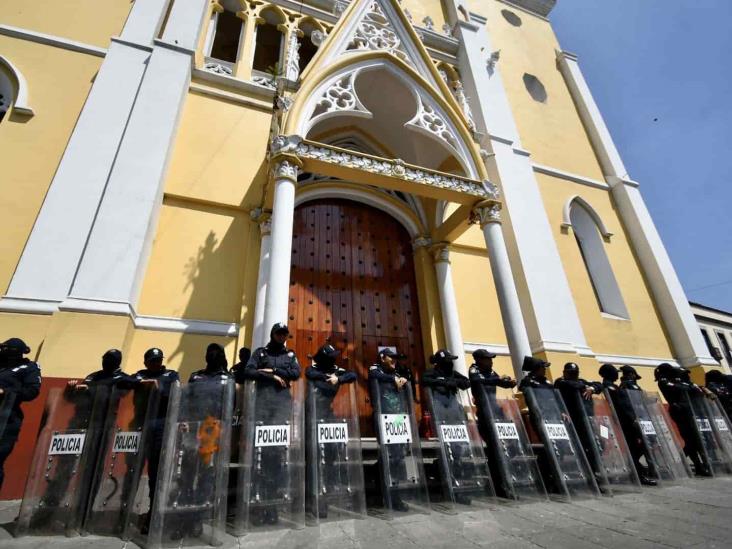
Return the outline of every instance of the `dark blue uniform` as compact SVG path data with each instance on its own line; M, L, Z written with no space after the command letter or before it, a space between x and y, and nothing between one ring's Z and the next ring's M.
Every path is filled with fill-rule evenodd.
M14 401L9 411L5 432L0 434L0 488L4 479L4 463L12 451L18 439L24 417L20 404L33 400L39 395L41 386L41 371L37 363L24 358L16 361L0 363L0 386L6 394L14 396Z
M140 381L135 376L124 373L120 367L113 371L99 370L88 375L81 383L90 386L88 387L99 386L117 387L126 390L134 388Z

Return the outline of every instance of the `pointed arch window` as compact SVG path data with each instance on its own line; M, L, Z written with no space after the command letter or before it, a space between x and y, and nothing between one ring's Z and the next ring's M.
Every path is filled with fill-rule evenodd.
M628 319L629 315L605 248L605 240L609 240L612 233L608 232L600 217L596 212L586 201L579 197L575 197L566 204L564 226L571 227L573 232L596 298L601 311L619 318Z
M213 35L207 55L213 59L230 63L236 63L238 55L242 31L242 21L233 11L226 10L215 14L212 23L214 27Z
M28 96L29 96L27 83L19 69L10 62L10 60L0 55L0 123L5 118L12 107L14 115L34 116L34 110L30 107Z
M280 29L280 25L284 22L276 11L270 9L266 9L260 15L263 21L257 27L256 31L254 57L252 66L254 70L269 73L271 74L281 72L282 56L284 36Z
M318 29L312 22L307 21L299 27L303 34L300 41L299 56L299 68L301 74L303 72L315 55L324 37L322 30Z

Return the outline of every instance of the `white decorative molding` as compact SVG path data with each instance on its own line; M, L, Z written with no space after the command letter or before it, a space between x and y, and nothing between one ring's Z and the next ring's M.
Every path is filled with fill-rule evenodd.
M350 42L348 50L377 51L385 51L410 64L415 65L404 47L401 40L380 5L378 1L373 1L360 21Z
M272 90L276 90L276 84L274 78L271 76L253 75L252 80L253 83L268 89Z
M476 128L471 108L468 100L464 92L464 88L462 82L458 79L454 84L455 96L468 123L468 127L472 130L475 131Z
M442 30L445 35L449 37L453 37L453 30L452 26L448 23L444 23L442 27Z
M434 20L429 16L425 16L427 17L424 17L422 22L424 26L425 29L432 31L434 31Z
M373 114L365 107L358 97L355 90L355 81L361 71L354 71L331 82L322 93L317 103L317 106L310 121L310 127L314 126L321 121L336 114L347 113L354 116L358 116L366 118L372 118Z
M167 317L147 316L140 315L134 318L134 324L136 328L147 330L193 334L232 337L236 337L239 332L239 325L235 323L228 323L216 321L197 320Z
M350 2L347 0L335 0L333 7L333 13L338 19L343 14L348 7Z
M107 49L75 41L65 38L11 26L10 25L0 24L0 35L5 35L59 48L100 57L105 57L107 53Z
M595 223L601 234L607 241L612 237L613 233L609 231L599 215L596 211L585 199L578 195L573 195L565 204L563 208L563 218L562 227L567 228L572 228L571 215L571 209L573 204L576 203L586 210Z
M429 237L424 235L420 235L412 240L412 247L414 251L415 251L421 248L426 248L432 245L432 241Z
M472 224L478 224L481 228L490 223L501 223L501 205L498 203L493 203L487 205L475 207L472 212L469 223Z
M482 182L430 170L409 165L400 160L390 160L375 158L370 156L310 142L302 141L295 150L296 155L303 158L311 159L389 176L433 187L456 191L486 199L492 198Z
M578 183L583 185L606 190L609 190L610 186L606 182L589 178L554 168L549 166L532 163L532 167L535 172Z
M445 117L430 104L426 102L422 94L417 94L418 100L418 108L417 112L413 118L405 124L405 127L409 127L426 134L437 138L445 144L453 152L458 153L457 149L458 139L453 129L446 122Z
M316 29L312 31L310 37L311 41L316 47L320 47L325 40L327 36L324 32Z
M233 70L223 62L208 62L204 64L204 70L217 74L220 74L229 76L233 76Z
M673 358L663 358L647 357L623 355L608 355L596 354L595 357L598 362L605 363L649 367L655 367L664 362L677 366L681 365Z
M443 263L451 263L450 258L450 245L447 243L438 243L433 246L430 251L431 251L433 258L434 264Z
M270 87L266 87L252 82L241 80L225 74L216 73L201 69L194 68L192 72L193 79L222 85L240 91L245 92L247 95L239 95L216 88L210 88L211 92L220 92L225 96L231 96L233 101L234 97L252 102L257 99L249 99L248 95L255 95L264 100L271 111L274 88ZM195 86L192 82L191 87Z
M4 312L33 314L50 315L57 311L60 303L59 301L26 298L12 297L7 296L0 299L0 311Z
M27 82L19 69L5 57L0 54L0 65L5 66L15 79L17 84L17 89L13 99L11 94L11 101L13 108L13 112L29 116L33 116L34 112L29 103L29 95Z
M286 54L285 75L286 79L292 82L297 82L300 75L300 66L299 68L300 57L299 50L301 45L298 36L296 32L291 32L287 48Z
M136 315L134 308L130 303L106 300L81 298L69 296L59 304L59 311L79 312L120 316L128 316L134 319Z
M504 344L488 343L484 343L464 342L464 353L471 353L479 349L484 349L490 352L500 356L510 356L510 351L508 345Z
M298 166L294 163L287 160L283 160L276 163L273 169L273 172L275 179L289 179L295 181L297 180L298 170L299 170Z

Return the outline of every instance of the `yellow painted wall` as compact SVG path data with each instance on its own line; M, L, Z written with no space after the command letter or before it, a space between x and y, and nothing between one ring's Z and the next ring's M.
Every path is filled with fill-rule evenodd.
M602 172L564 80L557 67L555 50L560 48L549 22L494 0L483 0L470 6L473 10L485 15L492 48L501 52L497 67L501 74L524 148L530 151L534 162L603 181ZM526 90L523 79L524 73L534 74L540 80L546 89L548 97L545 103L536 102ZM513 11L523 22L518 28L509 24L502 14L502 10Z
M186 101L165 188L165 193L240 207L255 207L261 203L261 191L267 176L266 153L271 117L271 112L250 108L236 103L197 93L190 93Z
M147 315L232 322L239 322L249 231L256 227L250 220L247 212L167 198L163 205L138 309L140 314ZM258 253L249 256L258 259Z
M442 34L442 27L447 20L443 9L442 0L404 0L401 5L403 9L406 9L412 15L413 25L423 27L423 19L428 16L431 17L434 23L434 30Z
M489 261L485 250L481 250L453 247L450 254L453 282L458 307L463 341L477 343L506 344L506 338Z
M536 174L540 189L585 334L589 345L595 353L667 358L673 355L651 296L609 193L605 189L592 188L542 174ZM597 211L608 229L613 235L609 243L605 242L605 248L631 320L614 320L602 316L574 236L571 231L566 231L561 228L564 204L574 195L580 195Z
M3 236L3 252L0 256L0 294L5 293L44 198L95 76L102 62L100 58L0 35L0 52L15 65L25 78L29 92L29 104L36 114L31 117L10 112L0 124L0 150L4 159L13 159L2 163L2 192L0 196L0 232ZM22 3L7 4L20 7Z
M111 37L120 34L134 1L128 0L68 0L47 0L17 1L7 0L0 3L0 23L102 47L107 47Z
M27 345L31 348L31 352L27 357L37 360L42 350L42 345L49 325L52 317L49 315L35 315L0 312L0 341L4 341L11 337L18 337L24 340Z

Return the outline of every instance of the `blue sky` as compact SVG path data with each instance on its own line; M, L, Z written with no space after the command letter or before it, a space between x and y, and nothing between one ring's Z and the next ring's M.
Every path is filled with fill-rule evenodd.
M732 0L559 0L550 17L563 49L578 54L580 65L632 178L640 183L643 195L690 300L732 311L732 25Z

